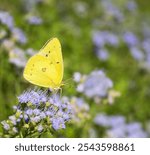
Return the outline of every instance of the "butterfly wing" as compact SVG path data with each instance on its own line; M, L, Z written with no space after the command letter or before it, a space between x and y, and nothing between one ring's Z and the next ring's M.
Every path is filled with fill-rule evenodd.
M63 75L63 68L64 70L63 61L61 47L61 45L58 39L56 38L52 38L51 40L47 41L47 42L42 48L38 54L45 57L49 62L52 66L54 66L56 74L51 74L51 78L55 84L55 85L59 85L60 86L62 81Z
M28 61L24 70L24 71L23 75L25 79L33 84L45 87L52 88L56 88L60 87L62 81L63 75L63 60L62 56L61 47L59 40L57 38L53 38L45 44L43 48L39 51L39 53L31 57Z

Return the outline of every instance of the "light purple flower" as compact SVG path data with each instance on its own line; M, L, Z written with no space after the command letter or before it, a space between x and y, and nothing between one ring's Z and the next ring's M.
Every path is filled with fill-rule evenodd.
M126 127L127 132L130 133L131 133L141 130L142 128L141 124L137 122L131 122L133 123L129 123Z
M138 45L139 41L135 34L132 32L128 32L130 31L126 32L125 32L123 36L124 42L130 47L132 47Z
M27 41L27 39L23 31L19 28L14 28L12 31L13 39L14 37L16 41L20 43L25 44Z
M133 0L131 0L127 2L127 9L130 11L135 11L137 9L137 5L135 1Z
M105 37L104 33L103 33L99 31L95 31L93 34L93 42L95 46L99 48L104 46L105 44L105 39L104 35Z
M42 132L44 128L43 127L41 124L39 125L37 130L39 131L37 132Z
M30 130L34 128L40 132L51 129L52 127L56 130L65 128L65 123L69 121L72 117L72 106L69 105L69 100L65 100L67 101L65 102L60 98L58 94L54 94L52 95L48 94L48 91L36 90L30 90L26 91L18 97L19 103L14 109L16 113L8 118L8 126L4 121L4 123L3 127L6 131L10 124L10 128L11 132L15 126L19 133L19 129L18 125L20 122L23 123L27 130ZM20 114L19 117L16 118L17 115ZM49 126L51 122L52 126Z
M17 67L21 67L20 68L25 66L25 65L27 61L24 51L22 49L15 47L12 49L11 49L9 53L10 53L9 56L9 62L17 66Z
M3 25L4 23L11 31L14 27L14 22L13 18L8 12L0 11L0 21Z
M106 76L103 71L99 70L100 71L94 71L88 76L87 77L84 83L84 91L85 95L91 98L92 97L96 96L101 97L105 97L107 94L109 89L112 88L113 84L113 82L108 78Z
M109 58L109 54L107 50L105 49L100 49L96 51L96 54L100 61L101 60L105 61Z
M57 118L53 118L51 119L52 125L52 127L56 130L60 129L64 129L65 127L65 123L63 118L61 117Z
M33 112L34 115L40 115L41 111L38 109L34 109Z
M40 116L37 116L29 118L31 119L31 122L33 122L37 123L41 121L41 120Z
M17 123L17 118L13 115L11 116L9 116L9 120L10 120L12 124L16 125Z
M6 121L2 121L1 124L2 124L4 129L7 130L11 129L10 128L10 126Z
M138 60L139 61L145 60L144 59L144 52L143 52L137 48L135 47L131 47L133 48L130 48L131 53L134 59Z
M101 3L102 5L105 10L104 11L108 14L115 18L120 22L122 22L124 19L124 15L123 14L116 5L113 5L115 4L111 2L113 1L103 0L102 1Z
M36 55L34 54L37 53L37 51L33 50L35 49L29 48L27 49L26 49L25 53L30 56Z
M41 120L42 119L46 118L46 113L45 112L41 112L40 115Z
M96 124L104 127L108 127L110 125L109 122L109 117L107 115L103 114L99 114L95 117L94 121Z
M114 126L114 128L124 126L125 124L125 118L122 116L116 115L118 116L113 116L109 117L109 126L113 128Z
M75 82L79 82L81 79L81 74L79 72L75 72L73 76L73 78Z
M125 138L126 136L126 134L124 126L116 126L118 127L109 129L106 131L107 135L108 136L114 138Z
M144 138L148 137L148 134L142 129L142 125L138 122L134 122L126 123L126 121L124 117L119 115L113 116L109 116L103 113L101 114L97 114L94 120L95 124L97 124L98 125L106 128L106 134L108 137L117 138L126 138L124 137L133 138Z
M105 35L107 43L113 46L117 46L119 43L119 41L118 36L110 32L108 32L106 36Z
M23 94L18 97L19 102L22 103L26 103L31 102L33 104L39 104L41 102L45 102L49 100L49 98L47 98L46 93L46 92L39 91L29 90L23 93Z
M25 112L26 115L31 116L33 114L33 110L31 109L27 109Z
M142 42L142 46L146 53L147 54L149 54L150 52L150 39L148 39L150 38L146 39Z
M28 23L32 25L38 25L42 24L43 20L39 17L35 16L29 16L27 19Z
M135 132L128 134L128 138L147 138L148 136L148 134L146 132L142 131L137 131L139 132Z

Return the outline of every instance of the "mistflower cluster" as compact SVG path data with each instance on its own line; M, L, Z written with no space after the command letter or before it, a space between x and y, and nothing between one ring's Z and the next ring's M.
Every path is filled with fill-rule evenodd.
M136 20L135 21L136 17L141 16L138 11L138 6L135 0L125 0L120 3L119 0L114 1L112 0L103 0L99 1L99 5L101 12L98 13L98 18L95 18L93 23L93 27L92 40L95 48L94 49L96 55L99 60L103 61L107 61L111 56L112 50L110 53L110 49L109 46L114 47L116 47L120 52L120 48L123 45L127 46L128 49L131 55L138 63L140 68L150 71L150 52L149 47L150 41L149 36L150 32L149 25L149 20L145 18L139 18L142 20ZM139 25L138 29L134 29L135 25ZM116 23L119 24L116 29L115 27ZM100 20L100 14L103 19L104 20ZM126 25L125 27L123 26Z
M113 0L102 0L101 3L101 4L103 8L105 13L107 13L107 15L111 16L111 17L119 22L125 21L124 20L124 15L121 10L121 8L120 8L115 4Z
M132 32L125 32L123 36L124 41L128 47L130 52L133 57L133 58L139 62L140 62L141 67L146 68L144 69L150 70L149 67L150 69L150 47L149 49L150 45L149 47L150 41L149 36L148 36L144 34L143 35L143 39L139 39L139 37L135 34ZM147 35L150 31L150 29L148 33L147 31Z
M77 87L77 91L81 93L84 93L88 98L92 98L97 102L99 102L102 98L106 98L111 100L111 104L113 100L110 95L112 95L112 98L114 98L120 94L111 93L113 92L109 90L112 89L113 85L113 83L105 74L102 70L97 70L92 72L88 75L82 75L79 73L78 72L74 73L74 81L78 84Z
M70 120L72 113L72 109L69 103L67 102L62 101L57 94L50 95L49 96L48 91L36 90L28 90L22 94L18 97L19 103L18 105L14 107L15 113L14 115L10 116L8 120L2 121L1 123L3 126L5 133L5 137L9 135L9 136L14 137L32 137L34 133L34 137L41 135L43 133L47 132L51 133L52 130L57 130L66 128L66 123Z
M0 11L0 23L1 23L5 25L11 30L14 28L14 22L13 18L9 13L4 11Z
M106 135L107 137L116 138L144 138L148 137L148 136L147 132L144 131L141 124L138 122L134 122L126 123L126 120L124 116L117 115L115 116L109 116L103 113L101 114L97 114L97 115L94 120L95 124L96 124L105 128L106 130Z
M126 5L127 9L132 12L136 11L137 9L137 5L134 0L130 0L132 1L128 1Z
M24 51L22 49L15 47L17 48L13 48L13 49L9 51L9 62L16 65L16 66L20 67L24 67L26 63L27 59L26 61L26 57Z
M1 11L0 12L0 24L7 26L8 28L11 33L12 40L14 40L18 42L18 43L25 44L27 41L27 39L23 31L24 30L19 29L21 28L15 27L15 26L13 17L7 12Z
M72 122L75 123L81 124L82 123L85 121L86 121L90 118L89 111L90 113L90 109L89 104L86 103L83 98L75 97L76 96L72 97L69 98L65 96L61 99L65 102L69 102L72 108Z
M93 32L93 34L92 39L95 47L95 51L97 56L100 60L104 60L104 61L108 59L109 58L109 54L106 48L105 47L106 45L110 45L115 47L118 46L119 42L118 36L111 32L107 31L97 31Z
M29 24L32 25L39 25L43 23L43 20L39 17L31 15L29 15L26 19Z
M22 29L18 28L14 28L12 31L12 38L18 42L22 44L25 44L27 41L27 39Z
M16 67L21 68L19 67L24 67L27 61L27 57L32 55L34 54L34 50L30 48L26 50L21 49L18 45L20 44L24 44L28 41L27 40L26 36L22 29L15 27L14 19L13 18L8 12L0 11L0 25L2 25L0 33L1 44L3 49L8 52L9 60L10 63L15 65ZM7 30L6 28L7 26Z

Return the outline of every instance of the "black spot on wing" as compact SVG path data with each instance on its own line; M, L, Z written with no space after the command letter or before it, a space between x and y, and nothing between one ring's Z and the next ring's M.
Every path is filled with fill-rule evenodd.
M46 68L42 68L42 72L46 72Z

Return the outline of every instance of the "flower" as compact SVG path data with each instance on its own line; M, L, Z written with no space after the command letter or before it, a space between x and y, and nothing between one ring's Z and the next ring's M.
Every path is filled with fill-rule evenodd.
M24 52L22 49L15 47L9 51L9 62L15 65L16 65L16 66L21 68L25 66L27 60Z
M25 49L27 50L25 51L27 55L31 56L36 55L34 54L38 52L31 48L27 48L29 49Z
M97 114L95 118L94 117L94 122L98 125L105 127L109 126L109 117L106 115L102 113L103 114Z
M11 30L14 28L14 22L13 18L9 13L4 11L0 11L0 22L5 25Z
M98 48L100 48L107 44L113 46L117 46L119 42L118 36L111 32L107 31L94 31L93 34L93 41L94 45Z
M72 114L71 119L72 117L72 121L79 124L89 119L90 117L89 112L90 108L88 104L85 102L83 98L75 97L76 96L69 98L67 98L67 99L70 104L70 109ZM66 96L65 99L66 101ZM65 117L66 119L66 116Z
M106 131L106 135L109 137L120 138L126 138L124 137L133 138L144 138L148 137L148 134L142 129L142 125L138 122L134 122L126 123L126 120L124 116L119 115L113 116L109 116L103 113L101 114L97 114L94 120L94 123L100 126L105 127Z
M124 42L130 47L132 47L138 45L139 41L137 37L133 32L128 31L124 33L123 38Z
M51 119L52 123L52 127L56 130L61 129L59 128L64 129L65 127L65 122L63 118L61 117L57 117L59 118L53 118Z
M105 42L104 33L103 33L99 31L95 31L93 34L93 39L92 37L94 45L99 48L104 46L105 44Z
M107 50L105 49L100 49L96 51L96 54L100 61L101 60L105 61L109 58L109 54Z
M20 133L25 127L27 131L28 129L28 134L31 134L34 130L41 133L52 128L55 130L63 129L67 126L65 124L71 119L72 115L72 107L68 104L70 104L67 100L66 102L62 100L61 100L57 93L52 95L47 92L49 91L35 90L36 89L32 90L31 89L24 92L19 97L18 95L18 100L19 102L17 106L15 106L14 111L15 109L15 114L10 116L7 121L3 121L2 124L3 124L3 128L9 132L10 131L14 130L14 132L12 132L13 136L19 132ZM22 126L21 127L21 128L18 127Z
M39 17L35 16L28 16L27 21L29 24L34 25L38 25L42 24L43 20Z
M107 31L94 31L93 34L92 38L93 40L94 46L95 44L95 52L98 58L99 59L105 61L109 58L109 54L106 48L105 49L105 45L115 46L113 47L115 47L119 45L119 41L118 36L111 32Z
M134 58L139 61L145 60L144 59L144 52L143 52L137 48L135 47L131 47L133 48L130 48L131 53Z
M123 14L117 6L115 5L114 4L112 1L108 0L102 0L102 2L101 3L105 12L116 19L120 22L122 22L124 19L124 15Z
M23 31L19 28L13 28L12 31L12 37L18 42L22 44L25 44L27 41L27 39Z
M43 127L41 124L39 125L37 130L39 131L37 132L42 132L44 128Z
M1 124L2 124L4 129L7 130L11 129L10 128L10 126L6 121L2 121Z
M129 1L128 1L126 6L128 10L133 12L134 11L137 9L137 3L133 0Z
M73 76L73 80L76 82L80 82L81 78L81 74L79 72L75 72Z
M26 103L31 102L33 104L37 104L41 102L47 102L48 100L47 95L46 97L47 92L39 91L41 90L37 91L33 90L29 90L25 92L18 97L19 103Z
M80 83L79 84L80 88L82 85L82 89L80 89L80 92L83 92L86 96L90 98L97 97L103 97L107 96L108 92L109 89L113 87L113 83L110 79L106 77L105 73L101 70L96 70L98 71L94 71L87 76L86 77L84 81Z

